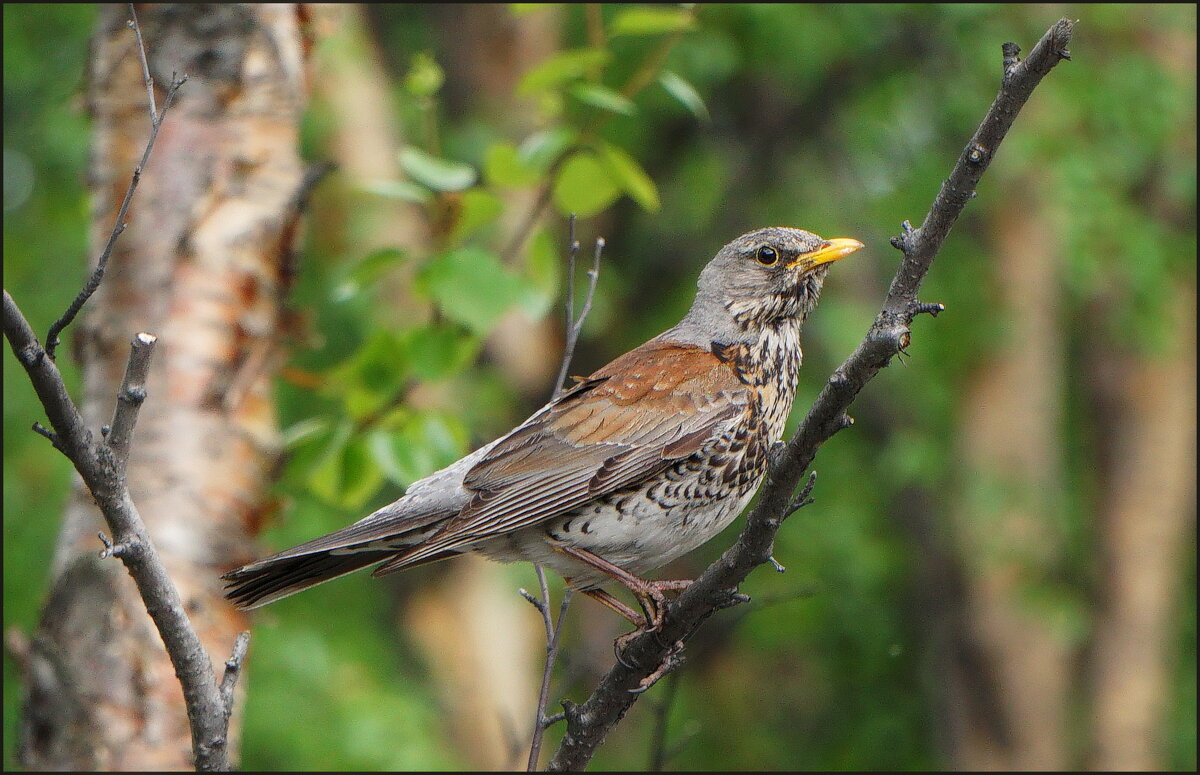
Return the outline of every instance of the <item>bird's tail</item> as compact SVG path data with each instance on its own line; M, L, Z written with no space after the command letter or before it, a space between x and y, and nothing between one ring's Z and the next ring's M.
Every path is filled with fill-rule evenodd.
M238 608L253 609L395 555L395 550L382 549L342 553L327 550L297 555L277 555L242 567L221 576L226 580L225 595Z
M393 560L409 552L439 530L441 523L454 512L447 509L414 510L412 502L402 499L349 526L224 574L225 596L239 608L252 609L384 560ZM450 556L457 552L444 552L414 563L390 563L379 570L386 572Z

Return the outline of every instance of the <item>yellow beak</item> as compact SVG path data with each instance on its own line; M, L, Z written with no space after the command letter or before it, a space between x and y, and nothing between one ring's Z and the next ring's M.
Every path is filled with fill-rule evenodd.
M863 243L851 238L836 238L826 241L823 246L813 251L799 255L789 266L795 266L803 263L806 270L819 265L836 261L864 247Z

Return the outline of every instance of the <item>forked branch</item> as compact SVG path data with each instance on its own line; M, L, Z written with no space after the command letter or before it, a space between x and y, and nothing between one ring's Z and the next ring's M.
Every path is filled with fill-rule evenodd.
M909 344L909 326L915 314L940 312L942 306L923 304L916 299L919 288L945 238L963 210L1013 121L1042 78L1062 59L1067 59L1073 23L1065 18L1051 27L1023 62L1017 60L1018 46L1005 43L1001 90L942 187L922 225L915 229L905 222L903 234L891 242L905 254L882 307L861 344L832 375L792 438L773 456L759 500L736 543L719 558L671 605L660 631L642 634L632 640L622 655L627 665L617 662L582 706L565 701L567 732L548 767L553 770L578 770L584 768L608 733L637 698L640 685L658 671L675 641L686 640L710 614L737 601L736 588L756 566L770 561L775 534L794 503L792 494L821 444L848 425L846 411L864 385Z
M3 330L18 361L25 370L48 417L52 431L35 422L33 426L72 462L102 513L113 536L111 541L101 532L102 557L117 557L125 565L162 639L183 690L197 770L230 770L227 730L233 691L248 645L249 633L240 634L219 685L210 659L188 617L182 601L151 540L127 487L126 468L139 409L146 397L145 387L156 337L144 332L135 336L110 426L94 435L71 398L52 355L60 333L71 323L99 286L115 242L124 229L127 211L169 106L186 76L173 79L160 112L156 107L140 31L131 5L131 21L148 93L151 130L147 144L124 197L116 221L92 275L65 313L50 328L45 349L6 289L3 300Z

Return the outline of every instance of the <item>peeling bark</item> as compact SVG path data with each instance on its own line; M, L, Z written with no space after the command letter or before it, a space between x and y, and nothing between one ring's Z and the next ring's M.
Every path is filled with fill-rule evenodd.
M226 658L246 621L221 600L219 574L251 558L249 533L267 507L266 491L278 450L270 377L280 360L279 331L297 215L295 198L304 173L298 154L298 124L305 98L303 18L297 6L145 5L138 9L151 74L162 91L176 72L190 75L158 137L155 156L144 174L104 280L77 328L67 332L83 371L82 412L93 429L108 423L133 332L150 331L160 338L128 467L129 488L206 648L216 663ZM180 688L160 639L122 565L98 558L101 516L77 481L53 558L51 590L32 648L21 735L21 762L30 769L191 769L194 765ZM89 179L93 194L92 249L99 255L149 130L145 85L123 6L104 6L94 39L87 103L95 121ZM237 725L229 732L236 753Z

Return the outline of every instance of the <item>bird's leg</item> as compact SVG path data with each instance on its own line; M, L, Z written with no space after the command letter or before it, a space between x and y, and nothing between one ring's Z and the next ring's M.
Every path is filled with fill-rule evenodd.
M691 580L673 580L651 581L639 577L587 550L550 540L550 545L555 549L603 573L625 585L634 595L645 613L644 623L640 624L607 602L605 604L629 618L639 629L654 630L661 626L665 614L667 601L664 592L673 591L680 591L690 584Z
M631 670L636 668L622 658L622 653L630 642L644 632L654 632L661 626L666 610L665 591L681 591L691 584L692 580L672 580L650 581L639 577L589 551L550 540L550 545L555 549L621 582L634 594L643 610L644 617L606 591L600 589L582 590L586 594L627 619L634 625L635 629L616 638L614 642L614 655L618 662ZM657 668L630 692L642 693L682 662L683 641L678 641L670 647Z
M622 658L622 652L631 640L649 629L649 624L646 618L607 592L601 589L581 590L586 594L627 619L635 626L635 630L617 637L614 641L614 655L618 662L631 670L636 668ZM672 648L654 674L643 681L640 688L634 693L641 693L677 664L677 658L683 647L683 642L679 641ZM569 584L571 579L565 579Z
M640 631L646 629L649 623L645 616L638 613L621 601L602 589L590 589L581 591L627 619Z
M625 646L631 639L647 629L649 625L647 618L602 589L590 589L582 592L591 597L629 620L636 627L634 631L617 637L614 642L614 657L627 668L633 669L633 665L625 662L621 655ZM571 579L567 579L568 585Z

